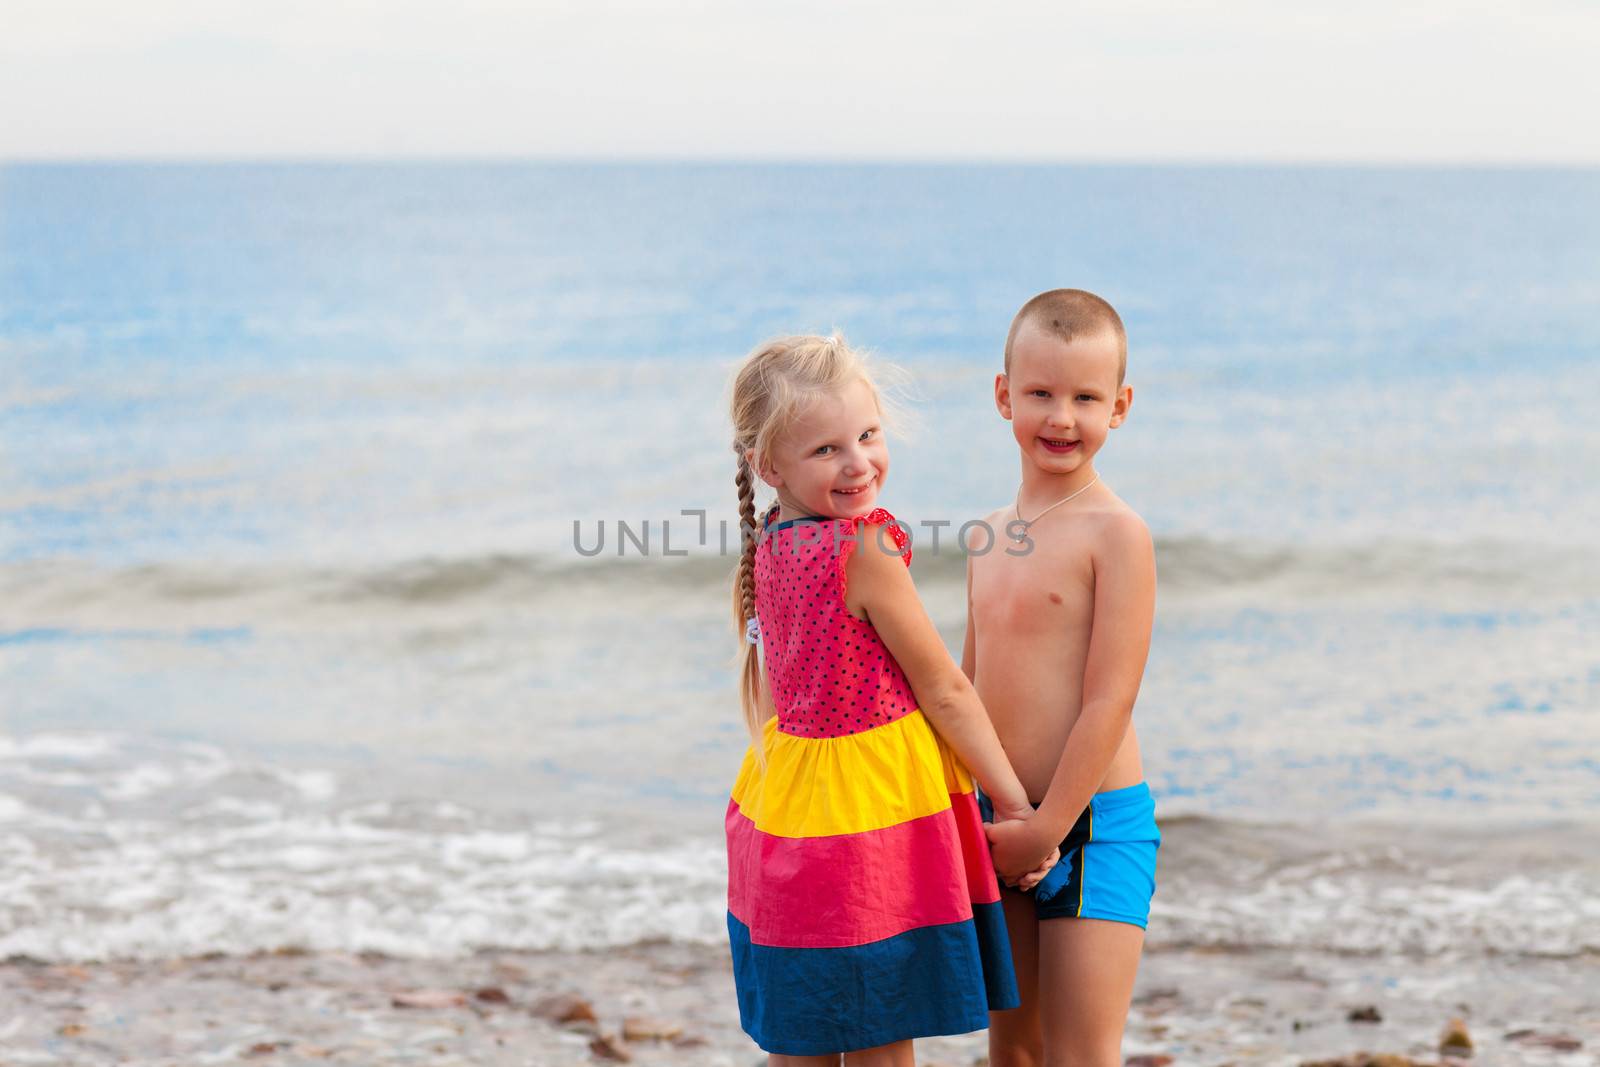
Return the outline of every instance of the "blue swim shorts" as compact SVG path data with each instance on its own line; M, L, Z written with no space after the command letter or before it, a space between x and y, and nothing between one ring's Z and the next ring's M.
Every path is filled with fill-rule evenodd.
M1091 918L1127 923L1145 929L1155 885L1156 860L1161 837L1154 818L1154 801L1146 782L1096 794L1060 845L1061 860L1031 892L1037 918ZM992 821L993 809L989 798L979 793L979 807L985 821Z

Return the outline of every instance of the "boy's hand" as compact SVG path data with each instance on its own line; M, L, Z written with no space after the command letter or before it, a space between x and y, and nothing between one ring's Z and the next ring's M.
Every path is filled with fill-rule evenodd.
M1009 884L1015 884L1036 871L1056 845L1052 842L1039 841L1031 809L1028 818L1017 818L985 824L985 831L990 843L995 871Z
M1043 862L1035 870L1024 875L1016 884L1016 888L1024 892L1030 891L1047 876L1060 860L1060 851L1057 847L1052 849Z

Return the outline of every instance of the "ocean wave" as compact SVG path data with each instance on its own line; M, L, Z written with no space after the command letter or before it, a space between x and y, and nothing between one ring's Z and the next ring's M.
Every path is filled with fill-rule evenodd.
M1478 956L1483 955L1570 957L1600 951L1600 856L1591 822L1406 822L1370 819L1330 826L1289 822L1265 823L1195 816L1164 821L1159 886L1153 905L1149 944L1153 947L1206 947L1231 950L1297 948L1356 955Z
M377 952L423 958L455 957L486 949L607 949L660 940L717 945L726 937L723 842L702 832L649 834L617 817L566 819L476 809L458 801L405 795L397 783L382 797L355 795L334 771L262 763L201 743L62 733L0 740L0 955L63 960L172 957L212 952L247 953L287 948ZM1600 951L1600 839L1593 823L1485 826L1478 821L1426 826L1376 820L1335 824L1260 823L1192 814L1162 820L1163 842L1149 936L1150 947L1285 948L1351 954L1576 956Z
M190 609L210 606L243 609L245 616L295 610L386 608L480 603L568 601L580 593L619 598L654 591L713 590L730 579L736 561L730 556L702 553L679 558L492 553L461 558L428 557L368 566L322 566L178 563L109 567L68 560L6 562L0 569L0 640L51 628L51 620L73 617L81 609L110 606L135 613L140 607ZM1169 537L1156 540L1159 578L1164 595L1179 597L1248 594L1336 599L1367 595L1472 598L1588 598L1600 596L1600 553L1581 547L1478 542L1465 544L1383 541L1346 545L1240 544L1193 537ZM945 585L962 582L966 558L956 551L924 551L915 555L914 574L920 584Z

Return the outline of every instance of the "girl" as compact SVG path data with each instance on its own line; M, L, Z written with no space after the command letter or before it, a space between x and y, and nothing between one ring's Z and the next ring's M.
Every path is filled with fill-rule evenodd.
M911 1038L969 1032L987 1027L988 1011L1015 1008L1018 998L996 880L973 792L973 777L995 804L996 819L1032 817L1033 810L974 691L921 606L907 569L912 555L905 534L876 502L888 470L881 401L862 360L837 337L801 336L771 342L750 354L735 374L731 407L744 547L734 586L734 614L742 642L741 700L753 740L734 785L726 819L729 872L729 931L742 1025L775 1065L850 1064L895 1067L912 1063ZM755 526L754 475L777 490L777 501ZM1057 860L1054 854L1021 884L1030 888Z

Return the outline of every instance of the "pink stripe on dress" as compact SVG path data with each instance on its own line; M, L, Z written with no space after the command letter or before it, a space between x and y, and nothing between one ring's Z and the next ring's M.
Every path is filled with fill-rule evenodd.
M790 839L764 833L731 801L726 816L730 871L729 911L749 928L753 944L777 947L808 948L846 947L879 941L917 928L970 920L973 904L999 900L992 870L984 877L987 847L973 794L954 794L951 798L957 814L946 811L864 833ZM976 825L981 856L968 855L965 869L950 866L970 831L968 825Z

